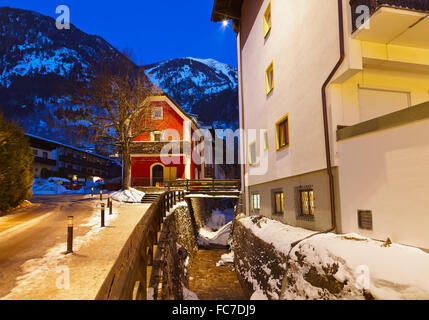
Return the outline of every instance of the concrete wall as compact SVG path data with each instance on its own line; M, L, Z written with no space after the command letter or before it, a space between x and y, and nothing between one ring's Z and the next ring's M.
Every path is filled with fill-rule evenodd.
M340 161L339 178L341 193L342 232L354 232L377 239L385 239L389 237L395 242L429 249L429 208L426 200L429 193L429 120L424 120L399 127L363 135L339 142ZM373 210L373 231L359 230L357 214L358 210Z
M319 231L323 231L328 230L331 226L331 218L329 188L329 183L326 170L316 172L289 178L277 180L272 182L249 187L249 197L255 193L260 193L261 210L257 211L252 210L251 204L247 206L248 210L247 215L262 215L289 225ZM315 212L314 219L308 219L299 217L299 196L296 187L310 186L314 189L315 199ZM284 202L285 210L284 214L274 214L273 191L284 191ZM339 190L337 169L334 173L336 184L335 188L336 190L337 199L339 199ZM337 221L341 221L340 212L340 207L338 203L337 208ZM339 223L338 231L340 231L341 224Z

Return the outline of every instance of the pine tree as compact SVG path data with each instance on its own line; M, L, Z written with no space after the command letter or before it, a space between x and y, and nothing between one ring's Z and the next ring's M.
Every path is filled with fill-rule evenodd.
M0 113L0 212L16 207L25 200L31 198L32 194L32 190L33 176L31 166L34 158L30 148L29 141L21 129L14 124L7 122Z

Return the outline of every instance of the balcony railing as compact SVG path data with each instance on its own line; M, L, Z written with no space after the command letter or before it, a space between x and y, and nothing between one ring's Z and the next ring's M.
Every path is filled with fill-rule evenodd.
M371 15L375 12L381 7L386 7L406 9L411 10L425 12L429 12L429 0L351 0L350 3L352 12L353 30L354 32L357 28L356 21L362 13L360 12L356 12L357 7L362 5L368 7Z
M43 164L47 165L56 166L56 160L44 158L36 156L34 158L34 162L37 163Z

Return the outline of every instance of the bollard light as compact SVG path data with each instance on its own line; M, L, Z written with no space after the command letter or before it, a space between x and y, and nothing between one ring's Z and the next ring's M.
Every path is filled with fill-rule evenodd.
M91 196L94 197L94 188L91 188Z
M68 219L68 228L67 245L67 254L73 253L73 216L69 216Z
M100 201L104 200L103 199L103 192L101 188L100 190Z
M105 204L103 203L101 203L101 227L104 228L105 226Z
M113 213L113 204L111 195L110 194L108 199L109 209L109 215L112 215Z

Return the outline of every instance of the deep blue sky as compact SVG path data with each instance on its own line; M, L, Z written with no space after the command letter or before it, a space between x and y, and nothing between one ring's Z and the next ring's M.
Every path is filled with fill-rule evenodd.
M236 50L236 38L230 24L224 31L220 23L214 23L210 21L212 8L214 0L187 0L183 1L171 0L132 0L112 1L90 0L0 0L0 6L8 6L16 8L33 10L52 17L57 17L55 11L57 6L63 4L69 6L71 13L70 22L86 33L99 35L121 51L126 47L132 49L135 56L134 61L140 64L147 64L177 57L212 58L237 67Z

